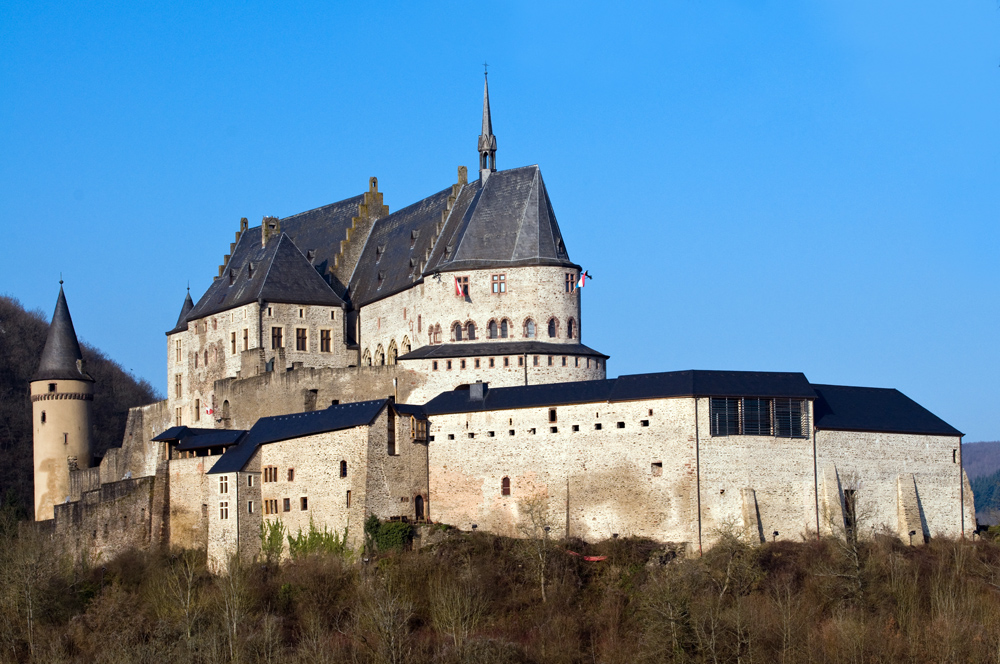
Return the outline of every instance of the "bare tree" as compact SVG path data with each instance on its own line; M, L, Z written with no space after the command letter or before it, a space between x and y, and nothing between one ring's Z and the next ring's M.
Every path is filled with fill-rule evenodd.
M544 494L537 495L523 499L518 503L520 517L517 527L520 534L526 539L531 549L531 559L534 564L538 578L543 603L547 601L546 587L548 566L551 547L549 538L553 523L548 505L548 496Z
M361 595L357 618L361 642L369 649L380 664L401 664L407 661L411 651L409 622L413 615L413 606L396 589L392 577L380 578L372 576L364 580L360 587Z
M439 631L450 636L453 641L457 658L462 659L465 654L467 640L485 617L488 605L482 594L474 585L467 571L457 578L441 575L430 584L430 605L432 618L435 626Z
M229 559L227 572L217 577L217 582L220 592L223 605L223 619L225 623L230 662L239 662L242 651L242 629L250 612L250 600L249 585L247 576L249 571L241 560L238 554L234 554Z

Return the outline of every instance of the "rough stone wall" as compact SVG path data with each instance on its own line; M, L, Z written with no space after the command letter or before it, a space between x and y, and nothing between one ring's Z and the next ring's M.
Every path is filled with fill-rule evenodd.
M966 482L961 472L960 455L960 438L956 436L927 436L865 432L819 431L817 435L817 455L820 469L836 473L843 501L843 489L854 489L859 515L859 527L862 531L885 528L894 532L900 532L898 478L899 474L912 475L925 534L932 536L959 537L962 530L961 491ZM965 527L968 534L975 528L973 497L969 490L965 500Z
M425 377L418 372L397 366L326 369L300 368L282 372L270 372L253 377L215 383L215 394L220 403L229 402L230 428L248 429L261 417L302 412L327 408L335 400L346 403L389 397L396 391L399 402L407 402L414 390L424 383ZM397 387L393 385L393 378L397 379Z
M265 302L262 307L254 303L189 322L188 329L168 337L168 406L173 418L173 423L177 423L177 408L181 409L180 423L190 426L213 428L222 415L222 400L218 399L214 389L217 381L265 372L265 363L274 361L274 369L280 372L291 366L322 367L344 367L356 362L356 354L348 351L344 342L344 312L340 307L271 303ZM282 345L276 349L272 348L272 328L282 329ZM297 350L297 329L306 329L306 350ZM328 330L331 338L329 352L321 351L321 334ZM178 374L182 381L179 397L176 384ZM211 415L206 414L205 409L211 407L215 412ZM177 342L181 344L179 361Z
M238 482L238 472L207 475L208 513L208 534L207 555L208 567L217 573L228 569L229 559L239 552L238 548L241 511L239 507ZM221 489L225 478L225 492Z
M815 499L813 465L813 449L811 436L804 438L781 438L770 436L711 436L710 399L701 397L698 404L700 451L703 538L705 542L713 541L721 530L734 530L758 541L761 533L770 540L775 530L779 532L778 538L797 539L808 533L815 534ZM744 516L743 489L752 489L757 521L751 524ZM747 517L753 506L747 505ZM809 421L813 418L810 404Z
M55 506L54 532L68 552L76 559L86 559L96 561L109 559L130 548L145 548L151 544L150 528L155 477L145 477L101 485L99 489L84 493L81 500Z
M529 317L534 320L536 328L535 340L570 344L581 343L580 326L580 291L565 292L565 274L576 272L568 268L534 266L495 270L476 270L458 273L446 273L429 278L415 287L365 306L361 309L359 342L363 358L366 351L373 358L379 345L386 351L392 342L400 345L404 336L408 337L414 350L429 343L431 326L441 325L441 343L453 340L452 326L456 322L464 324L475 322L477 341L488 341L487 327L490 320L508 319L510 323L509 338L495 340L497 344L525 340L524 323ZM455 296L455 276L469 277L469 297ZM506 275L507 293L499 294L492 293L492 277L495 273ZM558 320L557 333L553 339L547 335L547 322L552 316ZM567 336L567 324L570 317L576 321L576 331L572 339Z
M428 513L429 500L427 447L425 443L413 441L410 436L410 416L391 415L385 408L370 427L367 456L367 482L365 515L374 514L380 518L405 517L411 521L416 519L415 500L418 495L424 502L424 517ZM394 444L390 451L388 431L391 425L395 435Z
M431 519L468 529L473 524L504 534L517 535L524 500L538 499L546 503L552 532L591 540L609 537L615 533L689 542L696 539L696 510L693 401L689 399L661 399L639 402L582 404L556 407L556 422L550 422L548 407L437 416L432 420L431 433L435 439L428 444ZM510 496L502 495L503 477L510 479Z
M129 472L134 478L155 475L158 461L165 457L163 444L152 441L152 439L173 425L172 416L168 401L163 401L130 409L128 416L118 461L121 472L117 480Z
M260 483L260 500L277 500L278 514L264 514L262 518L271 521L280 520L294 537L299 531L308 532L311 520L320 530L325 527L340 534L347 528L349 541L357 548L363 541L363 522L366 515L367 468L369 427L364 426L351 429L325 433L263 445L258 453L260 458L260 468L277 467L277 481ZM340 464L342 460L347 462L347 477L340 477ZM307 510L300 509L302 497L308 498ZM294 469L294 480L288 481L288 468ZM289 499L289 511L284 510L284 499ZM351 491L351 505L347 505L347 491Z
M208 530L209 484L211 476L206 474L218 460L219 456L209 456L184 459L171 459L168 463L168 478L170 490L169 523L170 546L203 549L207 546Z
M527 373L523 364L524 356L499 354L474 357L431 360L425 359L403 361L399 365L425 377L424 383L413 390L408 397L410 403L424 403L442 392L454 390L457 386L482 381L493 387L521 386L525 384L525 373L529 385L559 382L598 380L606 379L606 364L603 359L568 355L527 355ZM497 344L497 351L502 353L503 345ZM567 351L573 348L567 344ZM551 357L552 365L548 365Z

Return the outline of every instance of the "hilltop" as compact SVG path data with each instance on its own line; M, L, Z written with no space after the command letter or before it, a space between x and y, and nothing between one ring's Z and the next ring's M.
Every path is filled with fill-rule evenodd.
M29 383L38 366L48 327L48 318L40 311L26 311L19 301L9 296L0 296L0 427L0 453L4 462L0 465L0 496L7 496L10 491L23 509L30 514L33 501L32 423ZM96 381L93 405L93 439L95 456L101 457L107 449L121 444L129 408L163 399L148 382L133 376L99 350L87 344L80 345L88 371Z

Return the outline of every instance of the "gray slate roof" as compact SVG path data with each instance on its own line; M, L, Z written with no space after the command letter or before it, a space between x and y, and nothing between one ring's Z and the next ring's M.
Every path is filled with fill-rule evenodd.
M480 180L465 186L443 232L424 274L461 270L510 267L529 265L550 265L580 268L570 260L538 166L533 165L492 173L484 185Z
M370 424L388 403L388 398L368 401L333 405L323 410L262 418L257 421L246 436L236 446L229 448L209 472L209 474L236 472L242 469L261 445L295 438L356 427Z
M82 355L62 286L61 284L53 317L47 335L39 366L32 380L52 380L67 379L93 382L93 378L83 370Z
M216 279L187 316L187 320L194 320L263 299L268 302L338 306L345 306L342 300L284 232L276 238L271 238L263 248L260 243L260 227L247 231L243 234L221 278Z
M168 335L183 331L187 328L188 313L195 307L190 294L190 290L188 290L180 313L175 327L166 334Z
M262 250L260 225L243 232L221 277L217 279L171 333L183 330L187 322L259 300L278 302L359 307L406 289L437 272L538 265L579 267L569 259L538 165L534 165L492 173L485 184L478 180L462 186L439 237L435 231L452 191L450 187L376 221L368 237L353 237L352 242L364 242L364 250L349 284L343 284L328 272L364 195L281 219L282 243L276 248L272 240Z
M588 356L606 359L610 357L581 344L557 343L534 341L487 341L485 342L454 343L423 346L398 358L399 361L425 359L467 357L495 355L524 355L522 354Z
M832 430L955 436L961 437L962 433L896 389L827 385L813 385L818 397L815 407L815 424L818 429Z

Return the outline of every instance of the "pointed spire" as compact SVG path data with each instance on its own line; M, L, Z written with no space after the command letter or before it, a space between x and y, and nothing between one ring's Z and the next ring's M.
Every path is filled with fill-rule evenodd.
M94 381L85 371L80 348L62 286L62 280L60 280L60 290L52 320L48 332L39 367L33 379L34 381L62 379Z
M182 307L176 326L178 328L182 327L186 322L186 318L189 312L193 309L194 305L193 301L190 295L190 287L188 286L187 294Z
M482 127L482 132L478 140L478 149L480 157L480 168L481 178L484 183L491 173L496 171L495 156L497 145L496 137L492 134L492 127L488 86L488 74L484 74L484 93Z

